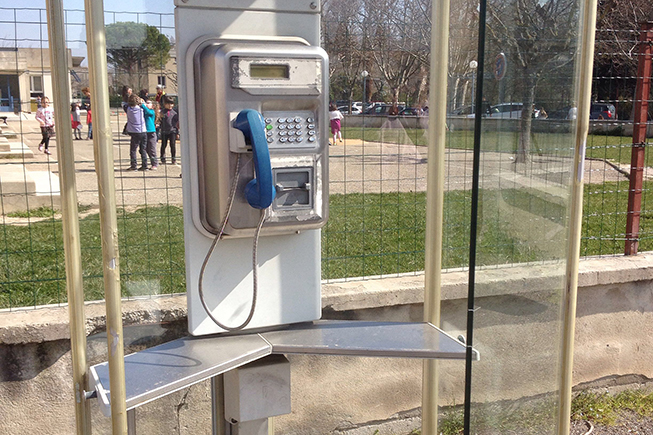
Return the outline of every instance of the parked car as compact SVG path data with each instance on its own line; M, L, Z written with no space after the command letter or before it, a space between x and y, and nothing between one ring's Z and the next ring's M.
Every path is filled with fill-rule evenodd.
M475 107L471 105L463 106L458 108L451 113L451 115L458 116L462 116L470 118L475 118ZM486 116L490 113L490 106L488 102L483 102L483 111L484 109L483 115Z
M349 106L347 105L343 105L345 106L338 106L338 110L343 114L348 114L357 115L361 113L360 109L357 108L352 106L351 111L350 113Z
M597 120L613 120L617 119L616 114L616 110L615 106L611 104L599 103L592 103L590 110L590 119Z
M403 108L405 109L399 111L399 115L402 116L418 116L421 112L418 108L410 107Z
M369 115L387 115L391 108L392 108L392 104L377 104L369 108L365 113ZM404 108L404 106L400 105L397 106L399 112L401 112Z
M501 118L520 119L522 114L523 103L501 103L490 107L490 116L493 118ZM540 110L533 108L533 117L535 118L539 117Z

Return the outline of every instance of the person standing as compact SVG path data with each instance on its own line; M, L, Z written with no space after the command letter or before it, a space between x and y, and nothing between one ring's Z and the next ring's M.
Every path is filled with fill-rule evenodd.
M155 102L159 103L159 105L162 105L163 104L162 100L165 95L165 93L163 90L163 86L159 84L159 85L156 86L156 91Z
M165 93L163 90L163 86L160 84L156 86L155 104L158 105L159 111L163 106ZM156 131L157 141L160 139L161 135L161 129L157 122L157 129Z
M329 107L329 114L331 131L333 135L333 145L335 145L338 137L341 142L343 142L341 131L341 121L344 117L335 104L331 103Z
M127 113L127 111L129 107L129 102L128 104L129 98L133 92L132 88L126 85L124 85L121 92L122 99L121 106L124 112ZM123 128L122 133L124 135L128 135L127 128L127 122L126 122Z
M130 144L130 166L128 170L132 171L136 170L143 171L147 170L147 163L146 142L147 138L145 120L143 110L141 106L142 100L138 95L132 93L129 97L126 109L127 118L126 131L131 137ZM140 168L137 168L137 150L140 154L142 164Z
M172 164L176 164L176 140L179 133L179 118L177 113L174 109L174 100L166 95L163 99L163 108L161 111L160 119L161 139L161 150L160 148L161 163L166 164L166 159L165 154L168 143L170 144L170 151Z
M155 109L151 100L148 100L144 103L140 105L143 111L146 128L146 152L150 159L151 166L149 170L158 170L158 163L156 153L157 144L156 129L156 119L158 116L158 110Z
M85 109L87 113L86 120L88 128L87 140L92 140L92 125L91 102L91 95L89 87L83 87L81 91L84 96L82 99L82 105L84 109Z
M90 96L91 96L89 87L82 87L81 91L83 95L81 103L81 108L85 110L89 107L91 102L90 100Z
M88 126L87 140L92 140L92 132L93 134L92 125L92 118L91 107L90 103L88 104L87 105L87 117L86 121Z
M71 103L71 126L73 130L74 136L74 140L82 140L81 133L82 128L81 119L81 114L78 103Z
M121 92L122 100L122 101L121 105L124 110L128 105L128 101L129 97L133 94L132 88L126 85L124 85Z
M576 120L577 118L577 108L574 106L572 106L569 110L566 119L571 120Z
M50 155L49 146L49 140L54 134L54 125L55 125L53 108L49 104L49 98L45 95L41 101L41 107L37 110L36 119L39 122L42 135L42 139L38 146L38 150L43 152L48 155Z

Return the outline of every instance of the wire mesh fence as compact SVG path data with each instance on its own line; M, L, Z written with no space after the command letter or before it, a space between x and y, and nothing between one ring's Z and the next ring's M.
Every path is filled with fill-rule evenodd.
M59 198L56 134L47 148L38 146L43 137L35 115L45 96L52 94L46 11L36 8L2 8L0 58L2 62L0 78L0 119L7 119L2 127L2 162L0 166L0 205L2 212L2 268L0 308L11 308L66 303L65 270ZM155 66L130 72L119 66L112 69L110 92L112 96L111 121L114 149L122 292L125 298L183 292L185 285L183 222L181 207L181 167L169 147L167 164L158 165L158 170L130 172L130 138L122 133L127 118L121 107L120 89L123 83L132 83L136 90L151 89L150 97L154 99L156 85L163 85L171 96L176 96L176 70L171 69L175 59L167 58L167 65L154 61ZM76 183L80 217L80 231L85 294L88 300L102 299L104 295L98 192L92 138L92 104L81 91L88 83L88 70L85 64L85 26L83 10L65 10L72 101L82 105L80 140L75 140ZM107 28L124 21L152 26L160 35L174 35L173 15L169 13L108 12L104 13ZM67 125L54 128L73 128Z
M340 107L345 112L352 102L375 102L380 114L346 114L342 124L343 141L336 137L330 149L330 218L323 232L323 278L330 281L419 273L423 269L426 210L426 177L428 110L424 85L429 68L416 69L411 92L399 93L399 104L413 110L389 116L387 104L394 94L370 59L366 76L360 76L361 68L347 82L337 70L332 73L333 88L349 98ZM7 115L0 140L5 159L0 162L1 252L0 308L29 307L66 302L64 257L58 195L56 137L52 139L51 156L38 150L42 134L34 116L41 97L51 93L46 14L42 8L0 8L0 121ZM114 60L110 71L116 186L117 190L122 287L125 298L183 292L185 287L181 178L181 168L172 162L169 148L167 164L160 164L157 171L130 172L129 137L122 134L126 116L120 107L122 85L148 90L154 100L156 85L161 85L169 96L177 96L174 39L174 16L170 13L106 11L107 29L128 23L149 26L171 44L155 56L139 57L137 46L108 53ZM622 254L626 233L635 88L637 55L601 43L609 37L600 30L597 34L597 64L594 101L597 107L615 106L614 118L600 111L587 140L582 256ZM477 75L468 66L474 33L453 27L452 43L468 54L467 60L452 59L446 161L444 252L444 268L466 267L468 263L473 114L464 111L471 106ZM81 239L86 297L90 300L103 299L103 289L97 187L92 142L85 127L82 140L75 141ZM526 241L505 233L501 227L518 225L524 217L515 211L505 215L487 207L485 214L495 213L500 224L486 232L486 241L493 247L481 261L485 265L507 264L546 259L529 251ZM84 58L84 12L70 9L66 13L73 102L86 103L81 89L89 83ZM539 217L529 223L536 226L565 214L558 199L538 197L514 188L499 199L509 202L514 210L536 210ZM515 131L500 131L485 135L483 146L496 152L483 158L494 158L502 173L511 173L518 140ZM646 202L650 182L645 171L640 226L640 250L649 250L653 233ZM548 126L571 127L572 96L568 95L569 106L547 107ZM565 177L551 162L570 150L547 150L547 168L531 168L530 173L547 172L545 183L555 183L554 176ZM633 29L616 34L621 45L635 45L639 33ZM325 28L340 29L341 20L325 18ZM489 178L481 184L489 199L493 186ZM546 142L535 130L533 144ZM428 46L416 45L415 50L428 53ZM548 102L536 101L536 109L544 109ZM541 250L553 242L542 239ZM527 182L531 187L542 179Z

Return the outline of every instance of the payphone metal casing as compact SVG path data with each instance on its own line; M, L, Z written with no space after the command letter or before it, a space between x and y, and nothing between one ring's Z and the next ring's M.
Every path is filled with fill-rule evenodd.
M202 307L198 293L199 272L215 237L213 230L214 221L219 212L212 211L208 219L201 217L199 139L203 132L197 128L197 121L202 115L197 93L195 70L196 56L212 44L243 43L242 48L250 42L271 47L287 46L290 52L319 46L320 2L301 0L175 0L176 39L179 95L185 252L189 331L193 336L225 332L210 319ZM247 329L267 328L279 325L316 320L321 317L321 231L316 218L302 229L291 233L273 228L276 223L264 228L258 247L259 281L257 308ZM234 235L221 240L206 266L204 285L206 301L214 316L229 325L238 325L246 318L252 299L252 239L249 228L237 235L238 228L232 228ZM299 183L312 175L302 169L299 174L281 174L286 183ZM237 108L231 107L220 123L231 128L230 120ZM317 170L327 172L327 162L325 157ZM318 206L314 213L326 218L326 212ZM273 106L261 105L263 112L277 109ZM325 123L326 108L322 108L321 119ZM298 159L292 152L284 158ZM260 99L267 101L270 97L261 94ZM278 152L273 151L277 158L282 159ZM326 140L321 143L328 148ZM324 196L325 189L319 189Z
M201 222L202 229L215 234L225 213L237 155L241 155L241 168L236 196L225 231L226 236L252 237L259 218L259 211L248 204L242 194L248 181L255 177L251 160L251 146L247 146L242 132L233 127L233 121L242 109L253 109L261 113L266 123L266 133L276 194L263 229L262 235L281 234L319 228L326 222L328 183L322 183L327 179L328 115L327 110L328 84L322 73L328 70L326 53L320 47L310 47L303 40L257 41L217 39L205 41L198 46L194 56L197 110L199 192L196 222Z

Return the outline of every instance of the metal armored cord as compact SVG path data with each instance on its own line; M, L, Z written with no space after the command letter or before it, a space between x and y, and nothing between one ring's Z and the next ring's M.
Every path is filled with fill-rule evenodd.
M207 264L224 232L233 204L240 171L240 153L237 158L235 171L228 200L228 206L221 223L219 232L214 239L210 248L201 266L198 285L200 301L207 314L212 321L221 328L227 331L237 331L246 327L252 320L255 310L257 300L258 284L258 267L257 256L259 235L266 216L266 209L261 210L261 215L255 233L253 247L252 264L253 275L252 301L248 317L240 325L233 327L228 326L219 321L212 313L205 300L203 289L203 280L205 271Z

